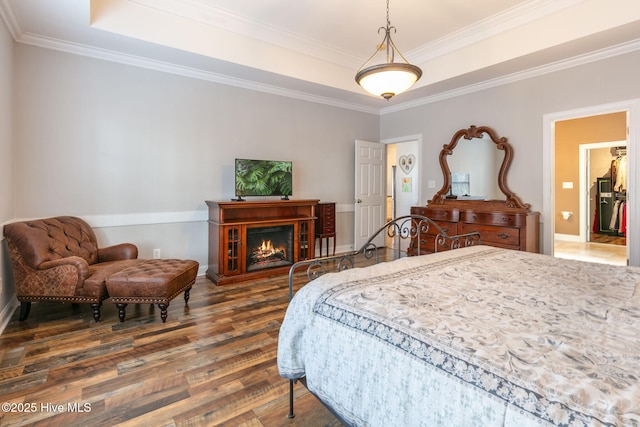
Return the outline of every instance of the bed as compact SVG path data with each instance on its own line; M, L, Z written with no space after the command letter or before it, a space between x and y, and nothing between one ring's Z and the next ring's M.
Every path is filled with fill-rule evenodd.
M347 426L533 426L550 425L573 426L640 426L640 268L611 266L559 259L544 255L485 246L468 236L445 246L458 249L421 256L407 257L362 268L353 268L353 255L304 262L294 268L306 267L312 280L292 296L279 336L278 372L293 383L299 380ZM326 265L337 266L338 272L328 272Z

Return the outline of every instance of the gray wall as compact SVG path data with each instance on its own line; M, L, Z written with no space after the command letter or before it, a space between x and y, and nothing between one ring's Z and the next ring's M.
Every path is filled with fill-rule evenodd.
M12 109L13 55L13 41L2 19L0 19L0 239L2 239L2 225L14 218L13 189L13 166ZM0 332L12 313L15 302L13 298L14 292L12 281L7 275L6 262L2 242L0 242Z
M179 76L15 43L8 36L0 48L8 59L0 70L1 109L13 113L13 132L2 126L2 162L8 162L8 168L0 168L3 206L0 212L5 221L64 215L81 216L94 226L101 247L126 241L138 245L141 257L150 259L154 248L161 248L163 258L190 258L200 262L202 275L207 267L207 216L205 200L228 200L234 196L233 164L236 157L292 160L294 165L294 198L315 198L338 203L338 246L352 245L354 139L379 140L379 116ZM13 102L4 92L5 86L14 93ZM9 170L15 167L15 177L12 182ZM11 116L2 114L1 121Z
M553 172L545 169L554 165L545 165L543 156L545 115L555 116L561 113L628 101L637 105L640 94L636 70L640 61L640 52L636 51L594 62L459 96L453 98L383 115L381 119L381 138L385 139L416 134L422 134L421 204L425 204L442 185L442 175L438 161L438 157L443 145L448 144L456 131L474 125L490 126L502 137L507 137L514 148L514 158L508 178L508 186L526 203L530 203L533 210L543 212L551 207L542 205L546 196L542 182ZM541 251L549 254L552 248L547 248L552 229L546 230L545 214L541 226ZM631 261L636 262L636 244L631 243ZM436 189L426 187L429 180L436 181Z
M236 157L292 160L294 164L294 197L330 200L342 205L353 203L353 141L357 138L378 140L378 116L218 84L24 45L15 48L15 164L19 177L15 183L15 218L28 218L67 214L85 217L94 222L106 245L126 239L140 245L141 257L150 257L153 248L161 248L163 257L190 257L206 264L206 225L205 200L228 200L234 196L233 162ZM348 242L351 236L340 236Z
M421 186L422 190L421 203L426 203L441 186L443 181L438 159L442 146L449 143L452 136L456 131L474 125L492 127L500 137L507 137L514 148L514 158L508 178L508 186L526 203L530 203L533 210L543 211L543 116L547 114L627 100L640 97L640 88L636 71L640 62L640 52L634 52L481 91L409 109L383 115L381 119L381 139L389 139L404 135L423 134ZM434 180L437 184L435 189L427 189L428 180Z

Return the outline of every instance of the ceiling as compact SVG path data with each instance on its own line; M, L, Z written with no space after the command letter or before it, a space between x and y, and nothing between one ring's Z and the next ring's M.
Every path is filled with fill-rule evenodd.
M383 36L376 31L387 23L385 0L4 0L0 0L0 13L15 40L19 42L268 92L371 112L382 113L491 85L640 49L640 1L631 0L390 0L390 23L398 29L392 38L402 54L412 63L423 68L423 77L411 90L388 101L367 94L354 82L355 73L374 51Z

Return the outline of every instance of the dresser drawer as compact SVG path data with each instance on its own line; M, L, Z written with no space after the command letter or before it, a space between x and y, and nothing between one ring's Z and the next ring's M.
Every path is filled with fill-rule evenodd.
M461 212L461 220L466 223L495 225L502 226L520 227L525 225L526 221L526 215L511 214L498 212L494 213L488 212Z
M420 254L432 253L435 251L436 243L436 237L439 232L435 227L430 226L426 234L420 234ZM441 227L442 231L448 235L453 236L458 234L458 222L440 221L434 221L437 225ZM409 252L410 255L418 255L418 242L415 236L411 241ZM441 251L450 249L446 246L440 246L439 244L437 251ZM444 243L448 245L452 242L448 241Z
M335 230L335 226L333 225L327 225L318 230L316 230L316 234L320 234L318 233L325 234L332 234L336 232Z
M432 221L441 228L443 232L450 236L454 236L454 235L458 234L458 222L444 221L439 221ZM429 228L426 234L430 236L434 236L438 234L439 230L434 226L430 223L428 223ZM413 226L419 226L415 221Z
M443 232L449 236L454 236L458 234L458 224L460 223L448 221L443 221L437 220L439 221L433 221L441 228ZM430 227L427 234L432 235L437 235L438 233L435 227Z
M336 222L335 203L321 203L317 205L316 214L317 218L315 224L315 233L317 237L324 235L334 235L336 232Z
M335 225L335 216L331 215L327 215L329 216L325 216L318 219L321 224L325 226L330 225L332 226Z
M320 210L320 214L324 217L335 217L335 205L323 205Z
M456 209L451 210L441 209L433 209L426 207L411 207L411 213L413 214L425 216L437 222L438 220L455 222L459 221L459 217L460 211Z
M520 229L512 227L502 227L489 225L473 224L463 223L461 226L461 234L477 231L480 233L481 243L484 244L498 244L501 246L511 246L518 248L520 244Z

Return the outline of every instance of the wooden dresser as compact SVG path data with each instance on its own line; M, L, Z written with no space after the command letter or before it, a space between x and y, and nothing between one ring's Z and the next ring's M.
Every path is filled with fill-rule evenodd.
M428 217L436 222L449 235L462 234L474 231L480 232L481 244L498 247L539 253L539 212L532 212L527 208L506 207L504 202L484 201L447 200L442 204L431 204L427 206L415 206L411 208L411 213ZM433 237L422 243L421 252L427 252L434 247ZM412 242L412 248L416 248L417 242Z
M327 256L329 256L329 238L333 238L333 255L335 255L336 243L336 211L334 202L324 202L318 204L316 208L316 215L317 217L315 225L315 238L319 239L319 253L321 257L322 255L323 238L327 240Z
M516 250L539 253L539 229L540 213L530 211L530 204L523 203L516 194L509 189L507 183L507 176L514 154L514 150L505 137L499 137L497 133L489 127L472 125L467 129L460 129L453 136L449 144L443 146L439 158L443 176L443 186L425 206L412 207L410 213L427 217L434 221L450 236L479 231L481 244ZM420 253L433 252L435 247L434 242L437 231L429 230L430 237L420 243ZM458 181L453 179L453 175L465 175L467 187L454 186ZM414 238L408 252L411 255L417 254L418 242Z

